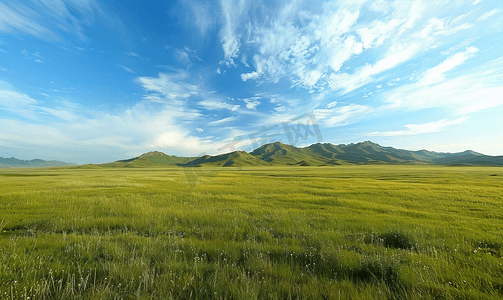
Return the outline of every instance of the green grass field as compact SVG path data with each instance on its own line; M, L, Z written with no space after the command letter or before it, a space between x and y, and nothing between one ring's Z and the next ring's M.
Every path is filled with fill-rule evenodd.
M96 169L73 168L0 170L0 299L141 299L502 299L503 292L503 167L380 166L204 168Z

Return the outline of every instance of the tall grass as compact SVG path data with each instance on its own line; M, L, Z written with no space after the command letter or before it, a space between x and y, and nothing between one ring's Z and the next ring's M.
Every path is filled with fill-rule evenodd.
M176 168L158 169L85 169L1 170L0 176L0 299L149 299L498 299L503 297L503 193L501 177L491 175L502 173L500 168L461 168L422 166L339 166L329 167L249 168L199 172L188 183L184 170Z

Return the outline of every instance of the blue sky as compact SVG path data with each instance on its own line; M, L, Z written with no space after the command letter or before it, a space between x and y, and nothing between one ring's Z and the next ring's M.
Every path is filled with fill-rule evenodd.
M157 150L174 155L194 156L227 152L234 149L251 150L251 145L278 140L289 143L285 128L293 128L301 122L300 130L308 129L294 145L303 146L320 141L338 144L370 140L385 146L415 150L424 149L441 152L457 152L469 149L491 155L503 155L503 3L499 0L427 0L263 1L140 1L46 0L18 1L0 0L0 157L53 159L76 163L101 163L135 156L148 151ZM265 139L251 140L258 132L267 132ZM315 125L321 134L313 134Z

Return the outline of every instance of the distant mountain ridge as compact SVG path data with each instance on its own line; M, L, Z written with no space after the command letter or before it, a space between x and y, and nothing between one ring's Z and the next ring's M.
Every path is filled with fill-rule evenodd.
M448 165L486 165L503 166L503 156L489 156L469 150L458 153L443 153L424 150L413 151L381 146L370 141L365 142L335 145L328 143L318 143L302 148L297 147L279 142L265 144L250 152L238 151L213 156L207 155L200 157L182 157L172 156L156 151L146 153L134 158L100 165L106 167L152 167L164 165L173 165L185 167L193 167L212 166L216 167L241 166L293 165L304 166L367 164L425 164Z
M33 168L48 167L69 166L73 166L76 164L67 163L59 161L51 160L52 161L47 161L39 159L27 160L23 160L17 159L13 157L7 158L0 157L0 168Z

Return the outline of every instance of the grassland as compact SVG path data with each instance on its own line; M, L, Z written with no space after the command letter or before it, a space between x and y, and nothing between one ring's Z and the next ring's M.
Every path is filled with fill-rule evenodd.
M30 169L0 171L0 299L141 299L501 299L503 295L503 169L483 167L391 166L375 166L196 168L105 169Z

